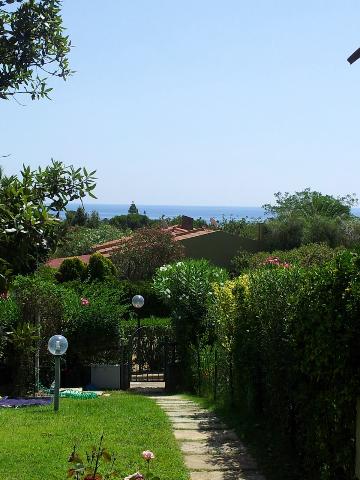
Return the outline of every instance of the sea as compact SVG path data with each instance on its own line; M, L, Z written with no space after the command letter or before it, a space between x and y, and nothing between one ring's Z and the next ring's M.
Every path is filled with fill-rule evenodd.
M238 219L245 218L255 220L253 221L264 219L266 216L264 210L260 207L222 206L200 206L178 205L148 205L136 204L140 214L145 214L152 219L158 219L162 217L171 218L181 215L185 215L196 219L201 218L208 222L213 218L220 221L223 219ZM109 219L117 215L127 214L130 204L106 204L96 203L88 204L84 203L85 212L90 213L97 210L101 219L107 218ZM75 210L81 205L77 203L71 203L67 209L70 210Z
M213 218L220 221L222 220L239 219L245 218L249 221L259 221L264 220L267 216L263 208L254 206L253 207L235 206L203 206L181 205L148 205L136 204L140 214L145 214L152 219L158 219L162 217L171 218L181 215L185 215L197 219L201 218L208 222ZM130 204L112 204L92 203L90 204L84 203L85 212L90 213L97 210L101 219L110 218L119 215L127 214ZM76 210L81 204L73 202L68 206L68 210ZM352 213L357 216L360 216L360 208L353 208Z

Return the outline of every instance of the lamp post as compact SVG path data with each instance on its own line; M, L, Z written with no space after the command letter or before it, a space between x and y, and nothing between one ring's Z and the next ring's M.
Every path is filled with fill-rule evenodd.
M55 356L55 376L54 399L54 410L55 412L59 410L59 400L60 378L60 357L67 351L68 345L68 341L64 336L60 335L53 335L49 340L48 345L48 349L51 354Z
M139 366L139 372L141 371L140 358L140 326L141 328L140 322L140 318L141 317L137 316L137 334L138 338L137 347L137 359ZM139 295L135 295L132 299L132 304L135 309L141 309L144 305L144 300L143 296Z
M354 52L353 52L347 60L351 66L355 61L359 60L360 56L360 48L359 48Z

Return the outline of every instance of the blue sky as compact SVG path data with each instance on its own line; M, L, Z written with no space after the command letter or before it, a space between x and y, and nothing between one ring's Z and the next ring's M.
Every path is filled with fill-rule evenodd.
M315 0L221 0L106 0L102 2L83 0L64 0L63 20L75 47L70 54L71 66L77 73L65 83L59 80L53 82L52 101L26 102L25 108L12 101L0 103L1 153L12 155L0 161L8 173L16 173L22 164L45 165L51 158L97 170L98 180L97 195L100 203L172 204L257 206L272 200L274 192L300 190L306 187L337 195L355 192L360 198L360 61L350 67L345 60L360 44L360 5L359 1Z

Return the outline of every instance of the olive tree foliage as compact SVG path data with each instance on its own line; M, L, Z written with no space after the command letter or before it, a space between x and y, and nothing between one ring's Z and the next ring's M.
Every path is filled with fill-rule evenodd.
M291 193L275 193L275 203L262 206L269 217L264 224L264 233L265 249L269 251L278 250L286 250L313 243L325 243L332 247L351 244L357 242L359 226L359 221L351 214L351 208L359 202L354 193L339 197L324 194L307 188L302 191Z
M81 200L87 195L94 197L95 179L94 172L89 172L85 169L76 169L72 165L66 166L61 162L52 160L51 164L44 169L40 168L36 170L24 166L19 175L6 176L0 169L0 267L0 274L4 280L9 278L11 272L15 274L29 273L35 269L55 246L61 231L59 216L61 211L65 210L70 201Z
M52 88L48 86L48 77L58 77L64 80L72 73L69 67L68 56L71 46L70 38L65 35L61 14L61 0L11 0L0 0L0 99L10 99L18 94L25 94L30 96L33 101L48 96Z
M358 202L355 194L351 194L341 197L335 197L331 195L325 195L319 192L306 188L305 190L291 194L287 192L283 194L280 192L274 194L275 198L275 204L267 204L263 205L266 214L274 215L280 220L290 217L307 218L317 216L332 218L341 217L350 217L351 213L351 207L355 206Z

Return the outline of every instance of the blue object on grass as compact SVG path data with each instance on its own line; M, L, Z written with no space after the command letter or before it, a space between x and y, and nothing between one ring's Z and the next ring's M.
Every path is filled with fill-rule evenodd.
M43 397L35 398L37 397L29 398L11 398L5 397L0 399L0 407L9 408L17 408L31 406L40 406L49 405L52 400L50 397Z

